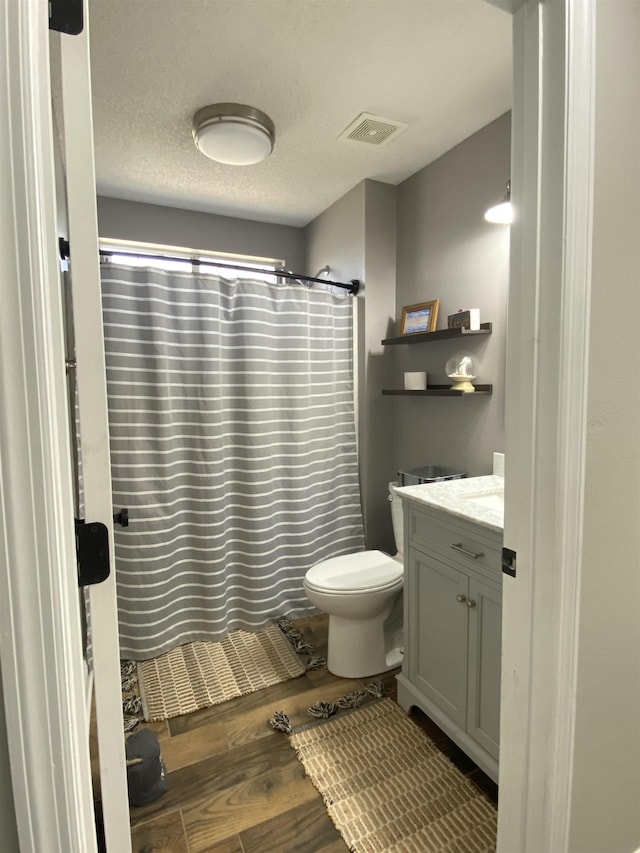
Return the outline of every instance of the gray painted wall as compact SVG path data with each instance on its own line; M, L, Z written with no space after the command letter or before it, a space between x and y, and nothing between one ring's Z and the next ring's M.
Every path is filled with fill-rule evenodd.
M395 188L375 181L365 181L333 205L306 228L308 272L329 263L336 277L362 277L364 285L359 299L359 432L362 498L368 548L393 549L386 488L399 469L430 464L444 465L475 475L490 473L493 451L504 449L504 368L508 282L508 227L486 224L484 210L503 195L510 170L510 117L507 113ZM448 382L444 369L447 359L461 348L458 343L446 341L423 345L382 348L381 339L398 334L402 307L436 298L441 301L438 328L447 327L447 315L463 307L479 307L482 321L493 322L493 334L463 345L480 360L478 382L493 384L493 396L470 399L388 397L381 394L383 387L401 387L405 370L427 370L431 382Z
M385 397L394 418L394 461L402 468L434 464L449 466L475 476L491 472L492 452L504 450L504 370L508 281L508 227L485 223L484 210L503 195L510 172L510 114L505 114L402 183L398 189L397 283L395 316L399 321L403 306L440 299L439 328L447 328L447 316L461 308L480 307L481 322L493 322L493 334L463 345L448 340L424 345L389 347L387 354L393 377L392 387L402 387L404 370L426 370L431 383L446 383L445 362L461 348L477 356L481 365L476 382L493 384L493 396L473 399Z
M306 227L307 269L312 274L328 262L332 270L331 277L341 280L356 278L361 281L361 290L357 299L357 322L358 432L362 502L367 548L393 549L387 490L390 473L388 451L391 441L392 422L389 413L381 405L381 390L384 386L386 366L380 343L395 309L395 263L396 187L373 181L363 181Z
M305 258L304 241L304 230L296 227L273 224L104 197L99 197L97 204L99 233L101 237L197 248L206 250L283 259L289 268L296 272L302 272Z
M337 280L363 279L365 267L365 182L362 182L339 200L308 225L304 231L306 250L306 269L311 275L324 265L329 264L331 268L330 278Z
M365 256L365 282L364 365L366 384L361 404L362 444L366 454L366 465L363 469L362 484L367 497L366 508L367 545L371 548L376 548L395 553L388 492L388 483L396 478L396 465L388 450L393 446L393 413L381 391L391 383L390 365L381 342L393 320L395 310L397 217L397 187L373 181L366 181Z

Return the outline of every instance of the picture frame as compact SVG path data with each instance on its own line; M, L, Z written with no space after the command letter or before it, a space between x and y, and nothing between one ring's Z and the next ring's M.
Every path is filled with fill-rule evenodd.
M403 307L400 328L401 335L408 335L435 331L438 317L439 307L439 301L438 299Z

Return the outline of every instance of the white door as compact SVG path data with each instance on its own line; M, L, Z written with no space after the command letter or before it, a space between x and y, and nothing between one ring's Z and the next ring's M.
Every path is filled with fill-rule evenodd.
M108 528L111 574L107 580L89 587L89 608L94 671L94 686L100 770L102 808L108 853L126 853L131 850L125 764L118 631L107 399L101 299L89 55L89 26L87 4L85 0L85 25L82 33L74 36L60 35L65 175L67 194L71 274L84 510L86 522L101 522Z

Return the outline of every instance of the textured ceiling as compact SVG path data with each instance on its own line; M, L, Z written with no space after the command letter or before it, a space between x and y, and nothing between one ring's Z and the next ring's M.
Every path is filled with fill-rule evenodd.
M141 0L89 0L96 170L99 194L114 197L298 226L306 224L366 177L397 184L509 109L511 104L511 16L480 0ZM266 112L277 125L274 153L261 164L245 167L218 165L198 152L191 137L191 116L204 105L226 101L250 104ZM409 128L384 147L338 140L343 130L361 111L408 123Z

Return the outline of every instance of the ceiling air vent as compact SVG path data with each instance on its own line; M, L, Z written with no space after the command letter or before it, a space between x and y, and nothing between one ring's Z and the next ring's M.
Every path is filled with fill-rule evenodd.
M409 126L405 123L396 121L367 113L361 113L337 138L379 146L386 144L397 136Z

